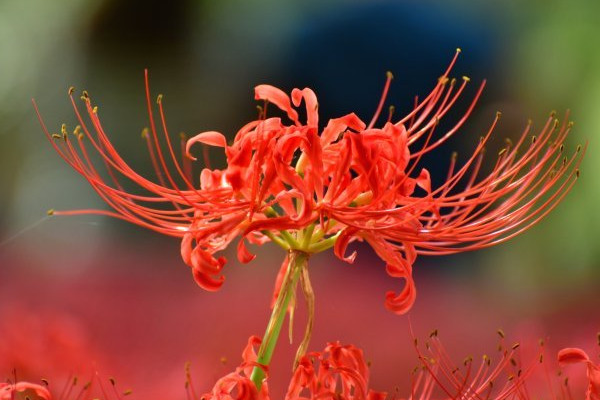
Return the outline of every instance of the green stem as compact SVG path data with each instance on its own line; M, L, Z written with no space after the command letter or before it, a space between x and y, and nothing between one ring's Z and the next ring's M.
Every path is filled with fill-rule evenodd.
M298 248L299 246L296 240L288 231L284 230L283 230L279 232L284 241L288 243L289 247L294 248ZM276 218L278 215L276 211L271 207L267 207L263 212L266 217L271 218ZM277 242L277 244L278 244L282 245L281 244Z
M257 363L264 366L269 365L286 315L289 303L295 292L298 281L302 271L306 266L308 259L308 254L297 251L290 251L288 258L288 267L272 312L267 328L257 355ZM265 376L265 372L262 368L257 366L252 370L251 379L259 391Z
M316 253L324 251L334 246L341 232L338 232L338 233L326 239L324 239L311 245L307 248L310 253Z
M309 247L315 227L315 224L310 224L306 229L302 231L303 237L302 236L301 247L304 251L305 250Z
M277 236L270 231L266 230L260 232L271 239L271 241L275 243L281 247L286 251L290 249L290 248L288 243Z

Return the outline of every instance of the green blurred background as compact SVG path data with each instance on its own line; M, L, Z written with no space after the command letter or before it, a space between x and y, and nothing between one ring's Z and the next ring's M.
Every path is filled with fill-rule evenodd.
M60 160L44 138L29 99L35 98L48 125L57 132L62 122L76 125L66 92L70 85L89 91L109 135L123 155L137 170L153 174L140 133L147 124L142 71L148 67L154 94L162 92L171 133L219 130L230 137L255 114L252 88L259 83L271 83L286 89L309 86L316 90L323 119L355 111L367 121L375 108L387 69L396 75L389 100L406 112L415 94L424 94L433 85L458 46L464 51L453 73L472 77L471 96L481 79L488 78L487 90L471 121L437 159L444 161L453 149L467 155L498 109L505 115L497 131L498 147L504 137L516 137L530 117L539 129L551 109L561 115L569 108L575 125L568 147L590 141L579 182L563 203L545 221L507 244L471 254L439 258L420 258L414 267L419 291L416 310L426 316L444 315L449 326L459 322L461 336L479 323L485 328L510 321L537 321L543 329L570 332L581 328L591 338L600 327L600 247L596 244L600 229L600 219L595 207L600 201L600 182L594 173L600 166L595 144L600 131L600 22L600 3L591 0L478 2L474 1L253 1L176 1L172 2L63 0L59 3L40 0L2 0L0 4L0 290L13 303L31 302L39 287L19 286L31 276L60 280L81 279L102 269L129 280L156 274L190 278L178 255L178 243L122 222L94 216L45 218L46 209L105 208L86 182ZM239 267L232 256L225 274L251 296L255 288L268 292L281 255L268 247L250 269ZM371 279L386 290L395 284L385 280L382 263L366 251L355 267L337 266L360 280ZM314 273L328 295L337 296L326 283L340 279L334 274L321 270ZM242 331L240 337L261 333L265 321L257 321L258 331ZM477 308L484 316L472 317L465 303ZM206 304L220 300L198 293ZM426 167L443 172L445 162ZM235 361L242 341L229 354ZM51 304L53 292L49 290L43 302ZM427 328L443 322L432 320L423 323ZM383 290L379 288L378 304L382 302ZM160 279L180 282L169 276ZM337 335L332 327L325 331Z

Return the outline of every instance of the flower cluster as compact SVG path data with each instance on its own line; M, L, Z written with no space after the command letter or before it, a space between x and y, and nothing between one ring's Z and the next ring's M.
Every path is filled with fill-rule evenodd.
M351 345L344 345L337 342L329 343L323 352L311 352L302 357L294 373L285 396L285 400L319 399L380 400L384 400L387 394L368 390L369 371L361 350ZM253 347L261 342L258 337L251 337L246 348L243 353L243 363L236 371L220 379L215 385L211 392L200 397L204 400L229 400L236 399L259 400L270 400L266 382L262 385L260 395L254 384L249 378L252 366L256 365L256 354ZM192 393L191 397L196 400Z
M411 374L410 393L400 398L398 392L390 398L423 399L517 399L522 400L539 397L556 399L573 398L566 379L563 383L549 376L548 362L554 367L553 361L546 356L547 351L542 340L534 356L528 361L522 360L519 342L507 347L503 331L499 330L500 340L495 354L482 356L479 363L469 356L459 364L455 363L445 349L436 331L432 332L423 349L414 341L420 364ZM323 352L311 352L302 357L294 372L284 400L342 399L347 400L385 400L389 394L369 389L369 368L364 359L362 351L354 346L334 342L327 345ZM266 381L259 392L249 378L251 367L256 365L255 346L260 344L260 339L251 337L242 355L243 361L240 367L217 382L211 392L199 397L203 400L270 400ZM600 366L593 363L582 349L566 348L558 352L557 360L559 365L582 362L586 364L588 386L585 400L598 400L600 393ZM191 379L188 374L188 398L199 400L191 388ZM528 381L537 379L546 383L537 388Z
M566 120L561 123L551 114L537 136L531 136L532 124L528 123L516 144L508 143L500 152L491 172L481 176L484 150L499 119L499 113L462 166L452 156L446 181L433 189L428 170L419 165L422 156L440 146L464 124L479 98L485 83L481 85L464 113L452 127L441 133L436 132L440 122L463 94L469 80L466 76L460 84L448 77L459 51L431 91L404 117L395 119L391 111L387 121L377 127L392 77L388 74L382 98L372 119L367 124L353 113L320 124L317 97L311 89L294 89L290 96L274 86L260 85L255 88L255 99L265 102L258 118L242 127L229 144L224 134L213 131L203 132L187 140L181 138L181 153L177 155L168 132L163 108L162 95L158 96L158 120L152 107L147 73L146 90L150 128L143 133L156 174L156 181L140 176L118 153L101 125L97 110L86 91L82 96L88 119L84 118L73 97L73 88L68 91L79 123L72 138L63 124L62 134L50 134L41 118L42 127L55 149L66 162L84 177L113 210L86 210L53 212L57 214L95 213L114 216L167 235L181 238L181 255L199 285L206 290L217 290L223 283L222 269L227 259L217 254L238 237L237 256L243 264L255 258L245 243L262 244L271 240L286 249L311 254L333 247L336 256L351 263L357 254L346 255L346 249L352 241L367 241L385 263L388 274L406 281L401 292L387 292L385 306L400 315L409 310L417 296L411 269L418 254L441 255L487 247L507 240L536 223L553 209L573 186L584 151L567 158L563 153L563 144L572 125ZM194 184L191 150L195 144L224 149L228 166L223 170L206 167L200 173L200 188ZM106 180L88 156L87 141L100 155L108 172ZM144 194L126 192L121 183L122 178L138 184ZM284 116L268 117L268 104L277 107ZM298 114L303 112L307 116L303 122Z

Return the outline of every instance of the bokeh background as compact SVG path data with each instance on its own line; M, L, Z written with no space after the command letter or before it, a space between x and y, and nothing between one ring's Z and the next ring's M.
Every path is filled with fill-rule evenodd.
M252 89L258 83L271 83L286 90L310 85L319 97L322 120L354 111L367 121L376 107L387 69L395 75L389 100L400 110L407 111L415 95L427 94L459 46L463 51L453 74L472 77L471 96L483 78L489 79L485 93L472 119L455 139L426 163L434 175L442 176L450 153L468 154L498 109L504 112L495 143L500 147L504 137L516 137L530 117L539 128L552 109L562 115L569 108L575 125L568 147L590 141L579 182L563 203L545 221L507 244L469 254L418 260L414 269L419 296L410 317L417 336L438 327L448 348L459 357L481 353L494 346L496 328L503 327L513 338L533 341L546 336L557 349L569 345L593 350L595 334L600 328L600 217L596 209L600 201L596 144L600 129L600 44L599 3L591 0L518 2L434 1L174 1L64 0L60 2L2 0L0 12L0 377L10 376L13 366L24 379L55 378L60 384L70 373L83 374L95 368L107 376L115 375L120 386L132 387L137 397L183 398L184 363L191 360L194 383L199 391L208 390L218 377L235 368L248 335L264 333L273 281L283 255L272 246L256 250L260 256L248 266L240 266L232 255L224 273L228 280L221 291L208 294L197 287L179 256L177 241L102 216L46 217L46 209L105 208L86 182L60 160L44 138L29 100L35 98L49 127L58 132L61 123L76 124L66 93L69 86L88 90L115 145L135 168L151 176L152 172L140 131L148 124L144 101L143 70L149 68L154 94L163 93L169 126L173 133L218 130L230 137L256 113ZM345 265L328 254L313 258L311 270L317 298L317 325L311 348L317 350L333 339L362 346L372 364L372 388L407 393L408 372L417 364L406 317L397 317L383 310L383 293L398 284L386 276L383 265L368 249L362 249L354 266ZM272 394L284 393L293 347L283 341L273 363ZM301 304L296 323L298 341L304 316Z

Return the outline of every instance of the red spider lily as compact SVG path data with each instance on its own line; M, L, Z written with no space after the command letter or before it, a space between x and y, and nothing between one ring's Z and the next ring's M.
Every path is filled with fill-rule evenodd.
M463 165L459 167L455 156L451 159L447 179L438 188L432 188L428 171L418 165L422 156L440 146L460 129L471 113L485 86L483 82L461 118L446 132L438 134L435 129L464 92L469 79L465 77L460 85L448 77L459 52L432 90L409 114L398 120L389 117L382 127L376 127L391 81L389 73L380 103L371 121L367 125L353 113L330 120L320 132L317 97L311 89L294 89L290 96L275 87L261 84L255 88L255 98L266 102L260 117L240 128L230 145L221 133L212 131L200 133L181 145L183 154L178 158L168 133L162 105L162 96L158 96L158 110L164 139L160 139L151 104L147 75L146 88L150 128L144 135L159 183L138 175L121 157L109 140L87 93L82 96L89 119L86 123L73 98L73 89L69 93L79 124L72 139L63 125L62 135L50 134L41 120L43 129L57 152L85 178L114 211L94 210L64 211L56 214L96 213L117 217L168 235L182 238L181 253L199 285L208 290L217 290L225 278L220 274L227 259L215 255L238 237L237 256L242 263L255 258L245 246L245 239L258 245L271 240L288 250L310 254L334 247L335 255L351 263L357 254L345 255L348 244L356 240L368 242L385 262L388 275L405 280L401 293L387 292L385 306L397 314L407 313L414 301L416 292L412 276L412 266L418 254L441 255L483 248L506 241L535 224L550 212L571 189L579 173L578 168L584 153L579 147L572 157L563 157L563 144L573 124L567 121L561 123L551 115L537 136L530 136L532 124L527 125L517 142L501 150L492 171L480 177L484 151L499 120L499 114ZM190 150L195 143L224 149L228 166L223 170L204 168L200 176L200 189L193 185ZM86 139L102 157L110 178L105 180L91 161L85 143ZM127 193L119 182L122 177L139 185L146 194ZM284 112L291 124L277 117L267 117L267 103L271 103ZM307 121L301 123L297 109L303 102ZM167 150L161 150L161 140L166 143ZM177 174L169 172L171 163Z
M459 364L454 363L434 331L425 343L425 350L420 349L415 339L415 346L421 365L412 371L410 392L407 397L398 397L396 393L391 399L425 400L440 399L484 399L489 400L538 398L542 391L547 392L540 398L563 399L572 399L569 390L563 388L557 393L553 390L554 382L542 365L546 360L543 342L530 362L526 363L521 360L519 343L505 346L504 334L500 331L501 338L496 353L490 356L484 355L478 365L470 356ZM347 400L385 400L389 394L369 389L369 369L364 360L362 351L354 346L336 342L328 344L323 352L312 352L303 356L295 370L284 400L314 400L318 399ZM265 383L260 396L248 375L248 366L255 365L256 355L252 348L261 342L253 336L244 351L242 365L234 372L220 379L211 392L199 397L205 400L255 399L266 400L270 399ZM590 383L587 400L596 400L598 386L597 369L580 349L564 349L559 352L559 363L578 362L588 362L588 376ZM546 387L537 387L528 383L537 380L546 380ZM189 384L188 389L190 399L199 400Z
M564 348L558 354L558 362L562 365L577 363L582 363L586 364L587 370L588 387L586 393L586 400L600 400L600 364L594 364L583 350L576 348Z
M362 350L352 345L342 345L338 342L329 343L323 352L311 352L303 356L295 370L284 400L383 400L387 399L428 400L438 399L449 400L485 399L490 400L527 400L531 398L572 399L567 383L557 393L547 369L541 366L546 360L543 343L533 360L526 364L521 360L518 343L508 347L504 345L504 334L500 331L501 339L496 354L491 356L484 355L479 365L469 356L460 364L453 363L434 330L426 342L424 352L414 340L418 357L421 365L412 371L409 393L406 397L398 397L397 393L389 398L387 393L369 389L369 368L364 359ZM0 383L0 400L51 400L55 398L61 400L115 399L122 400L132 391L121 392L112 377L104 384L96 372L89 381L82 385L75 379L69 380L59 393L51 391L47 380L42 380L43 385L26 382ZM266 370L264 366L257 364L257 355L255 349L261 342L258 337L249 337L248 343L242 354L242 364L233 372L219 379L210 392L198 396L192 382L190 370L186 368L186 390L188 400L271 400L266 379L259 391L250 377L252 368L258 366ZM586 400L598 400L599 376L598 365L593 364L585 352L576 348L565 348L558 353L559 364L587 363L588 390ZM544 388L530 387L529 382L536 379L545 376L547 386L543 395Z
M286 400L331 399L364 400L381 400L385 399L386 394L367 390L368 384L368 369L361 350L351 345L342 346L339 342L328 344L323 353L313 352L303 356L295 370L285 397ZM233 372L218 380L211 392L207 393L200 397L201 400L270 400L265 379L259 394L254 383L250 378L251 369L257 365L256 361L257 357L254 347L260 344L260 339L256 337L251 337L242 355L243 361L242 365ZM188 374L188 397L194 400L198 399L191 385L191 380ZM307 398L305 392L309 394Z
M385 393L368 390L369 371L361 350L351 345L343 346L338 342L328 344L323 353L314 352L304 355L294 373L285 398L286 400L339 399L357 400L364 399L374 400L385 399ZM302 395L307 392L308 396Z
M538 361L523 366L518 353L519 343L507 348L504 343L504 335L502 331L498 331L501 337L496 356L484 355L478 367L472 357L467 357L460 366L454 364L439 340L436 330L425 344L426 352L422 352L415 339L415 347L423 366L414 370L412 377L411 399L445 398L450 399L530 399L526 384L527 380L537 371L537 365L543 362L543 347L540 348Z
M254 382L250 378L253 368L257 366L264 369L266 373L266 367L257 363L257 355L254 347L261 345L261 339L255 336L251 336L242 354L243 361L242 365L233 372L225 376L217 381L211 392L205 394L200 397L201 400L269 400L268 385L264 382L259 392ZM188 392L188 398L198 400L194 389L192 383L188 368L187 375L186 388Z

